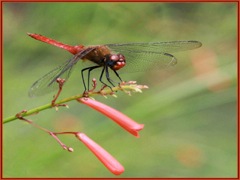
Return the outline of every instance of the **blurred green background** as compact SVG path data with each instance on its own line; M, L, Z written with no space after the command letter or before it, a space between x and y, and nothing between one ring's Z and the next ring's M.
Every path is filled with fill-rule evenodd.
M71 3L3 3L3 102L4 118L15 114L24 109L31 109L50 102L54 93L36 98L29 98L27 94L29 88L34 81L72 56L66 51L35 40L27 36L27 32L38 33L71 45L84 44L84 45L114 43L167 41L176 40L197 40L203 43L202 47L195 50L177 53L173 53L178 59L178 64L173 68L156 72L121 74L123 80L135 80L140 84L148 85L149 89L143 92L129 96L121 92L117 93L118 98L110 97L96 97L96 99L117 109L145 126L138 139L123 130L106 117L88 107L74 101L69 103L70 109L62 108L57 112L53 109L47 110L29 118L40 125L54 131L82 131L103 147L121 162L126 171L120 177L237 177L237 66L237 3L85 3ZM81 142L71 136L59 136L64 143L74 148L74 153L67 153L47 134L25 123L17 120L3 125L3 177L114 177ZM79 67L75 69L60 98L71 96L82 92L80 73L81 63L78 63Z

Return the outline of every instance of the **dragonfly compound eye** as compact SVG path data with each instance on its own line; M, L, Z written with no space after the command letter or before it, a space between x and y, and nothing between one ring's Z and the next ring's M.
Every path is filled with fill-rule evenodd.
M119 56L117 55L111 55L110 58L110 60L114 61L118 61L119 60Z
M125 63L125 58L122 54L118 54L119 59L120 61L124 61Z
M119 54L115 55L111 55L110 59L111 61L111 67L110 65L111 69L116 70L118 70L125 66L126 62L125 61L125 57L123 55Z

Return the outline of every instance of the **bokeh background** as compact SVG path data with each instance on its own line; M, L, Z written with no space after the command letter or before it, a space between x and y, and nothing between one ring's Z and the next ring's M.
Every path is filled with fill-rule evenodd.
M47 110L29 118L40 125L54 131L82 131L102 146L122 163L125 168L125 172L120 177L237 177L237 20L237 3L112 3L72 3L40 3L3 3L3 118L11 116L24 109L31 109L50 102L54 93L35 98L29 98L27 93L29 88L34 81L72 56L66 51L35 40L27 36L27 32L38 33L72 45L81 44L88 45L95 44L184 40L197 40L202 42L203 46L197 50L173 53L178 59L178 64L173 68L161 71L121 74L123 80L135 80L140 84L148 85L150 89L129 96L121 91L117 93L118 98L110 97L96 97L97 100L109 105L129 116L139 123L145 124L145 128L140 133L140 138L135 138L106 117L88 107L74 101L69 103L70 109L62 108L57 112L53 109ZM73 153L66 152L47 134L23 122L17 120L3 125L3 177L114 177L81 142L71 136L61 136L62 141L75 149ZM83 91L80 75L81 63L73 73L60 98L78 94Z

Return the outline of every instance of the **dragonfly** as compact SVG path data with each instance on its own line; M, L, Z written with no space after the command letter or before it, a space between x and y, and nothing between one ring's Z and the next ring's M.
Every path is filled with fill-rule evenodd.
M29 91L29 97L39 96L53 91L58 88L57 78L65 79L66 82L70 76L72 71L76 64L80 61L88 61L93 64L88 67L81 69L81 75L84 88L85 91L89 90L89 81L91 72L96 69L101 69L99 80L102 84L111 88L111 86L114 87L114 82L110 76L110 72L111 70L122 83L122 80L119 74L123 73L136 72L140 72L163 69L170 66L174 66L177 62L177 58L170 53L195 49L201 47L203 43L193 40L188 41L180 41L158 42L149 42L114 44L97 45L93 45L87 46L81 45L76 54L61 65L52 70L33 83ZM88 77L88 81L87 86L84 77L84 72L87 72ZM103 78L107 78L104 80Z

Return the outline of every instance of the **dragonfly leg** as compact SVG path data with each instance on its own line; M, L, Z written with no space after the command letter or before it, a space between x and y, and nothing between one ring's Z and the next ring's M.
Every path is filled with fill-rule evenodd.
M88 91L89 90L89 86L90 80L89 81L90 77L90 73L93 69L101 67L102 66L97 65L99 66L93 66L85 68L81 70L81 74L84 87L84 88L85 93L87 89ZM88 70L88 89L86 87L85 79L84 78L84 73L83 75L84 71L85 71Z
M116 70L113 70L114 72L121 82L123 82L123 81L119 75Z
M102 66L92 66L94 67L90 67L88 70L88 92L89 90L90 78L90 74L92 70L98 68Z
M107 79L110 83L111 84L114 86L113 83L112 83L110 78L109 77L108 68L107 70L108 67L107 66L103 66L103 67L99 80L101 83L108 87L112 90L111 86L110 86L103 82L102 78L105 71L106 69L106 75Z
M109 83L114 87L116 85L113 84L113 80L111 79L109 75L108 66L106 66L106 77Z

